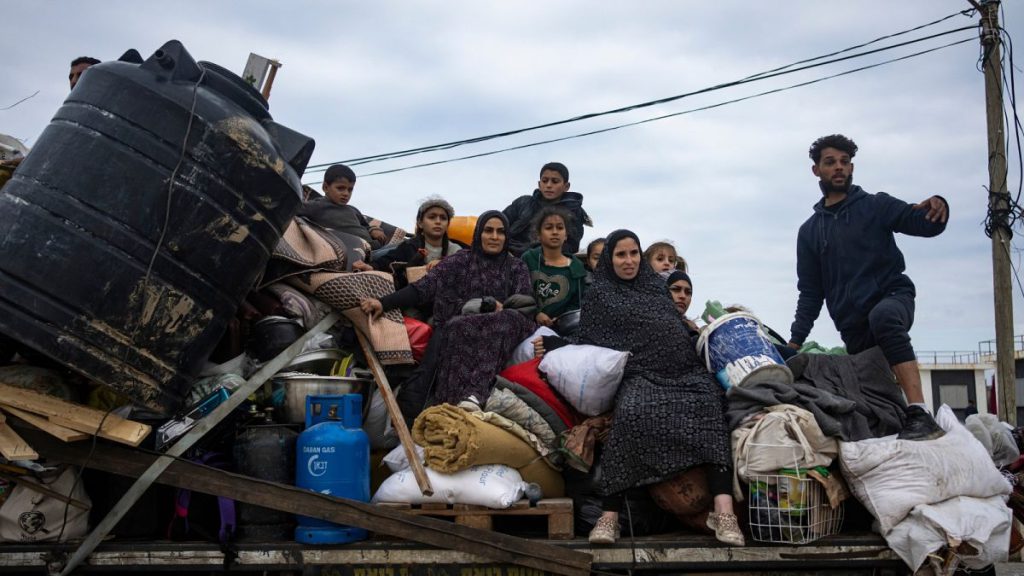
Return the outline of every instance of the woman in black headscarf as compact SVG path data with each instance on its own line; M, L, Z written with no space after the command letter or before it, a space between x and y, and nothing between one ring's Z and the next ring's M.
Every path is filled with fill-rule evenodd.
M625 229L610 234L594 274L594 281L584 297L578 342L631 352L616 401L612 428L600 457L603 513L589 536L592 543L613 543L619 536L618 516L626 489L665 481L693 467L704 466L716 508L707 521L719 540L737 546L745 543L733 512L730 441L724 418L725 394L696 353L693 340L666 290L666 282L644 261L638 237ZM545 348L552 349L545 338Z
M508 221L500 211L487 211L478 218L471 250L462 250L440 261L424 278L380 300L366 299L360 307L373 318L387 310L433 302L433 323L435 331L422 365L421 378L411 378L425 401L433 382L433 400L455 404L468 399L482 406L487 400L495 376L504 366L515 347L535 329L533 321L518 311L503 308L503 303L512 295L521 295L521 300L533 301L529 271L524 262L508 253ZM476 299L485 299L481 313L463 315L465 304ZM407 412L408 402L400 402L407 419L417 416ZM411 381L403 384L403 396L410 393L405 391ZM495 311L485 312L492 300ZM416 413L425 406L420 400Z

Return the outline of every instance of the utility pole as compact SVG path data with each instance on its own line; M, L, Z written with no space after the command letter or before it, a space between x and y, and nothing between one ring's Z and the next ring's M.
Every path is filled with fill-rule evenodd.
M1007 167L1005 151L1004 114L1002 91L1001 44L998 20L999 0L982 0L979 7L982 24L981 41L984 57L983 63L984 69L988 142L989 196L988 200L991 231L996 343L996 377L998 388L998 418L1014 426L1017 422L1016 388L1011 265L1011 231L1007 223L1010 205L1007 187Z

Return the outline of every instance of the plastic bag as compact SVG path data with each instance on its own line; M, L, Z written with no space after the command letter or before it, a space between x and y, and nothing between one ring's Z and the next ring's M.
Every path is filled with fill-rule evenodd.
M508 367L526 362L535 358L535 351L533 342L536 338L546 336L555 336L559 335L552 329L544 326L541 326L531 335L520 343L514 350L510 359L506 365Z

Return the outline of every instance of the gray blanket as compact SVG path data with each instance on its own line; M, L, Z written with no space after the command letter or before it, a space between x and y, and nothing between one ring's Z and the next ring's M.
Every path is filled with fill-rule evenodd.
M893 434L902 431L905 405L902 394L880 349L876 347L855 355L841 356L818 354L800 354L788 362L796 380L793 385L761 383L748 387L733 388L728 395L729 406L725 416L729 428L734 429L749 415L761 411L764 407L782 404L796 405L811 412L825 435L839 437L845 441L854 441Z

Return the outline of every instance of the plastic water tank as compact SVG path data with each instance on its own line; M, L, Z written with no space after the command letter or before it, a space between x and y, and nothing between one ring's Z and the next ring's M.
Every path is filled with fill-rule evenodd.
M302 201L300 178L312 153L314 141L272 121L262 96L238 76L214 64L195 61L178 41L169 41L144 62L137 55L89 67L0 194L0 332L131 398L134 402L164 414L174 412L246 294L263 271L274 247Z

